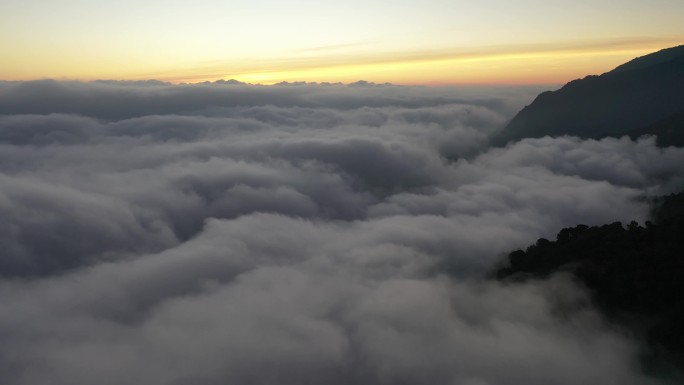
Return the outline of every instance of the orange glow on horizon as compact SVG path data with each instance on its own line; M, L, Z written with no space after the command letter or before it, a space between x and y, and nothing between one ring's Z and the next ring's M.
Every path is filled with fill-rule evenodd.
M435 86L458 85L511 85L534 84L561 84L584 76L604 73L633 58L683 43L684 39L663 39L623 43L613 42L589 44L583 48L581 44L558 49L551 49L547 46L535 47L504 47L484 48L477 51L451 54L442 52L406 53L380 53L375 56L325 57L295 57L287 59L257 59L198 65L184 65L185 69L167 64L162 72L153 70L164 67L142 61L128 63L115 60L82 62L83 67L74 66L69 60L55 60L52 68L56 71L64 71L62 76L30 76L28 71L24 76L7 76L4 80L29 80L43 78L88 81L100 79L137 80L155 79L172 83L194 83L208 81L235 79L247 83L268 85L286 81L290 82L301 81L311 82L350 83L361 79L377 83L390 83L402 85L428 85ZM15 65L25 64L26 72L33 68L28 64L18 60Z

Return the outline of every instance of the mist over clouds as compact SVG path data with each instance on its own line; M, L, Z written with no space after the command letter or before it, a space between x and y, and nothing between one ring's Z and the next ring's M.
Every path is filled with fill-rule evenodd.
M592 308L585 293L562 275L536 284L507 285L481 280L507 252L557 233L562 227L648 219L648 197L684 189L684 149L658 149L653 138L588 140L564 137L522 140L505 148L489 149L487 139L540 90L531 88L462 89L356 85L251 86L238 84L172 85L154 82L35 82L0 82L0 377L8 384L355 384L652 384L639 372L637 344L605 323Z

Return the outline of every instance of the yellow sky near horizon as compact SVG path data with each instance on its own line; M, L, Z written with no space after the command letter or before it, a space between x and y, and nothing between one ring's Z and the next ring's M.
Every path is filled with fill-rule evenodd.
M377 0L371 3L358 0L349 0L345 3L307 0L199 0L192 2L173 0L121 0L115 3L92 0L4 0L0 5L0 80L23 80L49 78L78 80L117 79L128 80L155 79L173 82L194 82L223 79L234 79L251 83L271 84L282 81L313 81L350 82L362 79L375 82L436 85L459 84L539 84L562 83L583 76L605 72L634 57L684 43L684 2L677 0L623 1L603 0L520 0L514 3L501 0L481 0L477 2L430 0L420 3L398 0Z

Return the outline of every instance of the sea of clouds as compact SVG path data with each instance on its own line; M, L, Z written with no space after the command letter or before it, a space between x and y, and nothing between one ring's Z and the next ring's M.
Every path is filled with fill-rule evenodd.
M172 85L155 82L46 82L0 82L0 379L8 385L353 384L500 385L651 384L640 372L638 341L607 324L592 307L586 293L564 276L527 284L502 284L486 278L509 252L555 234L563 227L649 219L649 197L684 190L684 149L656 148L654 138L585 140L570 137L531 139L491 149L487 141L541 88L432 88L366 84L253 86L237 84Z

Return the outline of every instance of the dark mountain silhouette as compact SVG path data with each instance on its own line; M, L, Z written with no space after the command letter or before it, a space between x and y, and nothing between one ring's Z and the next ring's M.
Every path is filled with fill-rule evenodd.
M596 139L610 136L619 137L625 135L636 137L649 134L658 136L658 144L662 146L673 145L684 146L684 46L677 46L635 59L599 76L590 76L570 82L557 91L548 91L540 94L532 104L522 109L509 123L499 136L493 138L493 143L499 145L526 138L569 135Z
M514 251L508 257L509 265L496 271L498 279L512 282L544 278L560 271L568 273L589 290L596 305L609 319L626 327L645 341L646 367L661 374L665 369L669 369L669 376L684 382L684 275L684 192L661 198L653 215L654 223L647 222L643 228L634 221L625 227L619 222L607 225L590 227L583 225L562 229L554 242L542 238L525 250Z

